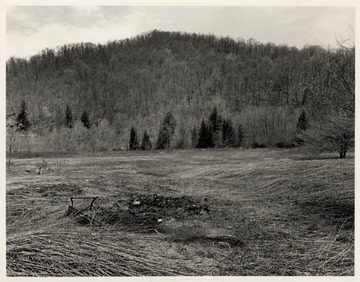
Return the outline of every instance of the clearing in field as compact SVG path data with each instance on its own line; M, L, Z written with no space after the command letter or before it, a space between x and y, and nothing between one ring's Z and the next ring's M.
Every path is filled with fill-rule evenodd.
M344 159L329 158L309 159L296 150L244 150L210 150L127 152L118 152L112 155L98 155L50 156L46 158L47 166L37 175L42 158L16 158L7 173L6 203L7 251L7 276L147 276L288 275L354 275L354 158Z

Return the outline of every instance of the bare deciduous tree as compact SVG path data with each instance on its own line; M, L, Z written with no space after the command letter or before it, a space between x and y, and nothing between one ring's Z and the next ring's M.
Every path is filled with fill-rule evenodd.
M312 100L324 114L322 122L316 121L311 121L308 129L300 133L301 137L311 146L323 150L333 150L338 152L341 158L345 158L348 149L354 145L355 127L354 129L355 113L355 48L339 44L340 48L334 51L328 51L327 56L318 55L317 59L324 67L312 80L308 85L308 90L310 91Z
M329 116L322 122L313 122L309 128L300 135L310 147L320 152L327 151L334 151L338 152L341 159L346 158L347 151L354 145L354 139L355 135L354 128L354 119L350 119L346 117L332 116L334 117Z

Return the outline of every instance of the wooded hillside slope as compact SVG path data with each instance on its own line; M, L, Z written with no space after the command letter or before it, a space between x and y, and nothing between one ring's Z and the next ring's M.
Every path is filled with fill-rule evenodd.
M33 150L48 151L84 151L110 150L128 147L131 127L136 130L139 143L145 131L154 147L160 137L159 131L167 114L171 113L175 120L174 130L169 147L178 148L195 147L200 134L202 119L207 122L215 107L221 121L229 121L236 139L242 134L241 146L250 146L255 143L272 146L278 143L288 144L296 140L298 132L313 122L320 122L329 114L354 112L354 63L355 51L353 47L330 50L317 46L307 46L301 49L270 43L264 44L252 39L246 40L236 40L208 35L159 31L155 30L130 39L109 42L105 45L85 43L66 45L54 49L47 49L28 59L11 58L6 63L7 118L14 117L19 114L22 101L30 123L27 133L26 142L17 142L17 150L24 150L26 146Z

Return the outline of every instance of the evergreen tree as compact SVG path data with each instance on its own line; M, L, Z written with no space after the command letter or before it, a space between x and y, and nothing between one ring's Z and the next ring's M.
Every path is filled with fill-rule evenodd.
M199 137L198 134L196 127L194 126L191 132L191 146L192 148L196 148L197 146Z
M136 131L134 127L132 127L131 130L130 134L129 149L131 150L135 150L139 149L139 145L137 137L137 135Z
M225 119L223 120L222 131L222 141L224 146L228 147L232 147L236 146L236 134L234 129L232 123L231 119Z
M141 149L144 150L150 150L152 148L152 144L151 142L148 134L147 131L145 131L143 137L141 145Z
M211 138L211 133L208 126L206 124L204 120L203 119L201 125L200 129L198 142L196 147L199 148L208 148L213 146Z
M239 147L242 146L244 137L244 134L242 124L239 124L238 128L237 143L237 144Z
M181 120L174 135L174 138L172 143L172 147L178 149L183 149L188 147L189 145L189 140L188 129L186 125L185 124L184 120Z
M297 125L297 129L301 131L302 130L306 130L308 126L308 122L305 111L303 109L299 117Z
M64 124L64 120L62 111L60 107L61 106L57 106L55 112L54 122L57 129L58 129Z
M161 127L159 131L159 135L157 143L157 149L161 149L170 148L173 135L174 135L176 126L176 121L172 114L168 112L164 119Z
M71 128L73 127L73 119L72 112L69 106L69 105L66 106L65 119L65 123L66 127Z
M16 120L16 124L18 128L18 130L23 131L28 131L31 125L30 121L28 119L27 107L25 101L22 101L20 109L20 111L17 116Z
M222 120L221 116L218 112L216 107L215 106L209 118L209 133L211 137L211 147L220 147L222 143L221 133L222 129Z
M89 117L86 111L87 110L84 110L81 117L81 121L86 128L89 129L91 125L90 122Z

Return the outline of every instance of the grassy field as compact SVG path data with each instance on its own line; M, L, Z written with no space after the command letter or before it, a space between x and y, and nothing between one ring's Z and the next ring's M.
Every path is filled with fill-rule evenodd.
M7 171L6 206L7 276L133 276L212 275L338 275L345 276L354 275L354 157L342 160L333 155L318 158L310 158L295 150L248 149L244 150L119 152L97 155L56 156L46 159L48 166L38 175L41 158L14 159L12 167ZM205 212L198 214L187 213L179 207L176 211L178 216L167 214L161 217L162 222L137 220L127 209L130 198L139 194L151 197L156 194L169 199L187 197L199 203L208 198L209 213ZM93 209L86 214L93 220L88 224L81 223L76 217L65 216L70 204L69 197L78 196L98 196ZM87 200L77 200L73 206L85 206Z

